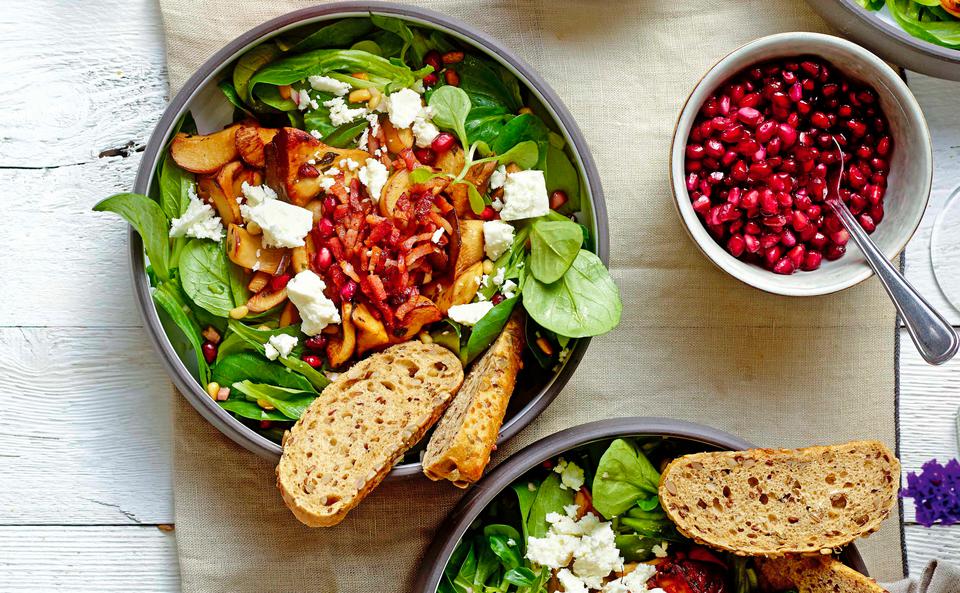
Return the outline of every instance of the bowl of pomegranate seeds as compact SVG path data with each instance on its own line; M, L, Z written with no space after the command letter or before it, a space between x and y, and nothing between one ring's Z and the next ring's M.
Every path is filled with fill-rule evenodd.
M926 208L932 180L932 149L928 128L918 103L900 76L875 55L855 44L833 36L811 33L785 33L762 38L746 45L723 58L703 77L684 106L676 128L671 155L671 177L678 210L689 234L712 262L743 282L772 293L794 296L828 294L854 285L873 275L865 260L824 200L830 179L836 179L843 161L839 195L887 257L896 257L914 233Z

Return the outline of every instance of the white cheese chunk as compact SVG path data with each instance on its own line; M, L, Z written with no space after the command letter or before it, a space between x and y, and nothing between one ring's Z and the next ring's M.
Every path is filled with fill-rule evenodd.
M556 575L557 580L565 593L590 593L584 581L574 574L568 569L565 568L558 571Z
M304 111L308 109L318 109L319 105L317 101L309 96L309 92L305 89L300 90L293 90L291 98L296 103L299 110Z
M376 159L368 158L363 167L361 167L358 173L358 177L360 181L367 189L369 195L374 202L378 202L381 196L382 190L388 179L388 172L386 166Z
M314 75L308 77L308 81L312 88L318 91L329 93L338 96L346 95L350 91L351 87L348 83L343 82L327 76L322 76Z
M484 246L485 254L490 260L495 261L504 253L509 249L513 242L515 232L513 226L498 220L483 222Z
M351 158L346 158L340 160L338 164L340 168L345 170L352 171L356 170L361 166L358 162Z
M279 357L286 358L296 346L298 342L298 337L283 334L271 336L268 340L268 342L264 344L265 354L268 359L275 360Z
M504 206L500 212L501 220L517 220L537 217L546 215L550 209L543 171L533 170L527 170L509 174L506 179L504 186Z
M298 309L302 321L301 330L307 335L313 336L318 334L327 326L333 324L339 324L341 320L337 306L324 294L325 284L319 276L310 270L306 270L299 273L289 281L286 287L288 297Z
M506 180L507 175L505 166L501 164L492 173L489 180L489 189L494 190L503 187Z
M615 543L615 534L612 529L612 523L604 522L599 524L590 532L582 537L574 553L573 572L589 586L594 589L600 589L604 578L612 572L622 570L624 562Z
M401 89L401 90L390 94L385 98L387 112L391 123L395 128L400 129L410 128L419 114L421 114L423 108L420 95L411 89Z
M584 471L576 464L565 460L561 458L555 467L553 471L561 476L561 489L568 489L576 491L582 487L585 481ZM505 283L503 290L507 290ZM510 288L516 288L515 284Z
M430 121L433 114L432 110L429 106L425 106L414 120L412 126L412 131L414 135L416 144L419 147L425 148L431 146L432 142L439 134L439 129Z
M336 97L323 103L324 106L330 108L330 121L335 126L340 126L351 122L361 117L363 117L368 113L367 109L362 107L356 108L349 108L342 97Z
M601 593L650 593L662 591L660 588L648 589L647 582L650 578L656 574L656 567L648 564L637 564L635 568L631 572L624 576L613 580L604 585Z
M501 292L505 299L510 299L516 297L516 290L518 286L513 280L506 280L503 284L501 288Z
M440 228L436 229L431 237L431 242L436 243L434 244L439 244L440 240L444 233L444 228Z
M208 204L199 199L192 184L188 189L189 204L186 210L181 217L172 220L169 237L181 237L186 236L201 239L208 239L219 242L222 238L222 226L220 217L216 216L214 209Z
M304 245L304 239L313 226L312 214L309 210L275 199L266 201L256 206L246 208L246 220L254 222L261 227L263 236L262 241L264 246L271 247L295 247Z
M246 200L246 206L253 207L259 205L268 200L277 199L277 195L272 188L266 185L251 186L248 182L244 181L241 186L241 190Z
M473 303L453 306L448 309L448 317L454 321L463 325L473 326L493 308L493 304L487 301Z

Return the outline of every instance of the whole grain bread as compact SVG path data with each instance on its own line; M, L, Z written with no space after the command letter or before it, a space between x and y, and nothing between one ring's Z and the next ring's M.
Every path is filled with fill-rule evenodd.
M795 589L800 593L886 593L885 589L868 577L847 566L830 556L795 556L780 558L758 560L758 569L762 590L780 590Z
M432 480L448 479L456 486L464 488L481 477L496 443L508 403L513 392L520 367L524 338L522 315L517 310L509 319L497 340L473 365L469 371L463 385L440 421L428 444L422 463L424 473Z
M898 461L884 444L874 441L858 441L842 445L813 447L794 450L757 449L748 451L699 453L680 457L672 461L663 472L659 492L662 506L681 532L695 541L740 555L776 557L794 553L827 553L875 531L889 515L896 502L900 471Z
M277 484L285 503L299 520L309 526L331 526L338 523L377 486L406 451L419 440L441 415L463 381L463 369L458 357L439 345L412 341L397 345L357 363L341 375L316 398L285 437L282 456L277 467Z

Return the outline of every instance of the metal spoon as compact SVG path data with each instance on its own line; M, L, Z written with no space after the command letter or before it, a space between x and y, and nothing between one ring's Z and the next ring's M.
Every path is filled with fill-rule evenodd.
M939 365L953 358L960 346L960 339L954 329L913 287L884 255L860 225L839 195L840 183L845 166L842 149L834 138L839 155L839 168L824 190L824 200L834 211L853 240L863 253L867 262L880 280L902 319L909 334L921 355L930 364Z

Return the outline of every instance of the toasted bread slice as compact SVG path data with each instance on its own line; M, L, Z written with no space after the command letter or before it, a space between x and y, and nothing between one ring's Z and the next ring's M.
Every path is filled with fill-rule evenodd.
M794 588L800 593L886 593L886 590L873 580L829 556L804 556L767 559L758 562L761 583L770 586L769 590L784 590Z
M442 418L428 445L422 462L424 473L432 480L447 479L463 489L481 477L495 445L507 406L515 386L517 375L521 365L521 354L523 346L523 322L520 312L514 312L496 341L471 368L460 391Z
M739 452L698 453L677 458L663 472L659 493L662 506L681 532L698 542L740 555L776 557L794 553L818 553L846 545L857 538L874 532L889 515L896 501L900 473L899 462L882 442L858 441L836 446L820 446L794 450L759 449Z
M441 346L413 341L391 347L358 363L345 372L316 398L285 437L282 457L277 468L277 484L285 503L299 520L309 526L332 526L342 521L346 514L377 486L400 458L438 419L463 381L463 367L455 355Z

